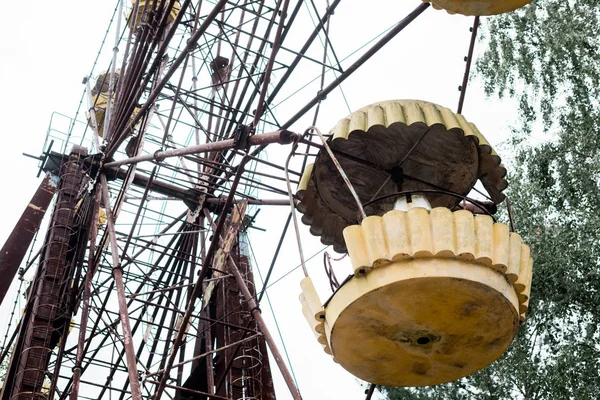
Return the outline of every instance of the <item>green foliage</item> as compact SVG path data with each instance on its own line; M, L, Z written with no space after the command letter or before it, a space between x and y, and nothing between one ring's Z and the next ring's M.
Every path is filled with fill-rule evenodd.
M431 388L407 389L383 389L390 400L453 399L599 399L600 392L600 225L600 0L540 0L518 11L486 19L484 29L487 49L476 65L487 94L500 97L509 96L519 101L520 116L510 142L513 155L508 193L512 204L517 230L532 247L534 266L532 297L527 320L510 349L496 362L487 368L460 381Z
M10 352L5 358L0 366L0 391L2 387L8 370L8 366L10 358ZM0 351L4 350L0 348Z

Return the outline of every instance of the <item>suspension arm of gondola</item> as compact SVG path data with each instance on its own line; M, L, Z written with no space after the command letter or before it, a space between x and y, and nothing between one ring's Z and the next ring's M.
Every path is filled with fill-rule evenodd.
M226 150L236 147L237 144L235 139L228 139L223 141L206 143L199 145L195 145L181 148L155 152L155 153L128 158L123 160L106 163L104 167L110 169L127 164L135 164L145 161L161 161L167 158L182 156L186 155ZM265 146L272 143L287 144L292 143L297 136L296 133L286 130L279 130L277 131L254 135L248 139L249 146Z
M106 177L103 173L100 177L100 185L101 189L107 216L107 229L109 237L113 262L113 275L115 283L119 307L119 312L123 334L123 338L126 355L132 398L134 400L141 400L142 398L139 379L137 371L137 364L133 344L132 334L127 305L123 280L123 272L119 257L119 250L116 238L113 215L110 205L110 201Z
M474 48L476 40L480 17L475 15L472 31L468 54L466 58L466 65L462 83L461 87L459 88L460 94L457 110L457 114L462 114L463 106L467 88L472 60Z
M139 111L122 131L127 131L133 128L154 102L164 87L169 81L173 75L186 58L188 53L194 49L198 41L202 36L229 0L219 0L211 11L206 17L197 31L191 36L181 54L175 59L158 84L156 84L143 105L141 107ZM124 138L120 138L120 140L114 143L109 150L108 156L112 156L115 152ZM163 42L165 49L168 44L166 40ZM174 32L175 26L170 29L169 33ZM177 17L184 13L180 12Z
M202 284L207 275L218 245L221 232L224 226L228 211L231 207L236 189L239 183L244 170L245 165L249 159L244 157L241 161L237 172L231 184L230 193L219 217L217 225L213 233L214 240L212 240L207 253L207 257L203 262L202 266L191 295L189 303L181 322L181 326L187 326L194 308L196 299L200 296L202 288ZM184 330L179 330L177 335L172 345L172 349L165 367L165 371L170 371L179 348L179 344L184 336ZM164 391L169 374L162 374L159 385L155 391L154 400L160 400L163 391Z

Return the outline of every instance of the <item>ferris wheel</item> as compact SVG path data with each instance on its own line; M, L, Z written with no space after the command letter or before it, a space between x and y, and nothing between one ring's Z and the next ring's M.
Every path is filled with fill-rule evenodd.
M64 131L50 129L38 165L45 178L0 253L0 270L6 274L0 286L3 302L23 298L22 316L3 331L2 361L9 361L1 399L227 399L324 398L305 395L304 384L318 394L337 383L325 376L306 383L295 378L294 365L301 362L319 371L321 363L368 383L367 400L378 386L427 386L456 380L489 365L509 347L526 315L531 287L532 257L512 224L498 223L495 212L506 203L506 170L484 134L462 112L480 16L511 12L529 1L414 1L404 16L362 2L270 0L253 1L123 0L116 2L105 42L106 65L98 64L85 79L81 106ZM473 17L462 76L444 77L444 60L432 49L415 54L403 53L402 35L429 12L446 19ZM441 78L462 81L456 110L424 100L372 99L377 87L399 85L386 71L397 63L438 63ZM291 320L304 320L302 329L282 335ZM381 64L366 76L360 73L372 61ZM432 37L441 34L429 26L419 27ZM281 292L278 285L284 278L293 283ZM48 229L38 230L46 213ZM307 356L302 360L289 356L290 351ZM344 24L346 37L336 34ZM362 97L359 108L349 104ZM419 77L404 77L405 85Z

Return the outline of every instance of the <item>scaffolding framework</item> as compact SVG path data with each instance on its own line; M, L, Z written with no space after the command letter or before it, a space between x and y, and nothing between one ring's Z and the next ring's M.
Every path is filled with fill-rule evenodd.
M316 122L321 101L430 6L422 3L344 67L329 39L329 22L341 0L306 4L301 0L239 0L195 1L156 0L135 2L130 6L117 1L114 54L105 74L87 78L88 124L83 135L75 135L75 119L61 143L46 142L40 169L61 179L52 221L39 255L28 262L38 266L21 322L7 348L15 345L6 383L1 400L26 399L124 399L275 399L271 369L278 367L294 400L302 397L258 307L264 291L258 293L248 253L244 249L247 231L253 227L252 209L261 206L290 206L287 185L298 183L307 160L321 148L308 133L288 130L302 117ZM293 78L309 71L317 73L314 96L304 104L294 105L293 112L278 112L277 105L294 94ZM295 170L265 159L265 149L272 144L302 157L301 166ZM51 295L58 311L42 316L39 299ZM62 269L49 278L47 270L53 265ZM315 27L302 25L309 17L314 18ZM297 150L302 142L307 147L303 154ZM56 250L58 241L67 245Z

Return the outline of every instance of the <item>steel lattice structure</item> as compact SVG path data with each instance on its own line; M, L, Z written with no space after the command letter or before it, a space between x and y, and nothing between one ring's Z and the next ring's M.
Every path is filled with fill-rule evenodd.
M247 230L252 228L254 210L260 206L290 206L287 183L297 183L308 157L322 148L309 132L293 132L289 130L301 117L316 122L321 101L428 7L423 3L361 52L353 63L342 64L328 36L330 19L341 1L307 3L300 0L234 0L202 1L148 0L116 5L114 21L117 33L112 60L105 73L87 78L85 100L90 105L85 135L74 134L74 122L66 137L48 137L40 169L59 180L47 190L58 192L43 247L26 265L39 268L27 294L25 313L2 357L7 357L9 347L14 348L2 399L97 399L117 395L119 399L255 399L276 398L270 370L278 366L294 399L302 398L260 313L259 303L264 293L257 293L245 243ZM294 112L279 112L277 105L293 94L292 79L316 72L318 91L308 101L294 106ZM14 259L3 262L2 268L14 276L26 250L13 250ZM292 149L301 155L301 162L286 175L283 160ZM277 162L264 158L268 144L289 145L277 148ZM316 26L301 24L314 15ZM268 347L276 365L269 364ZM76 314L80 323L67 323ZM296 150L306 142L306 151Z

